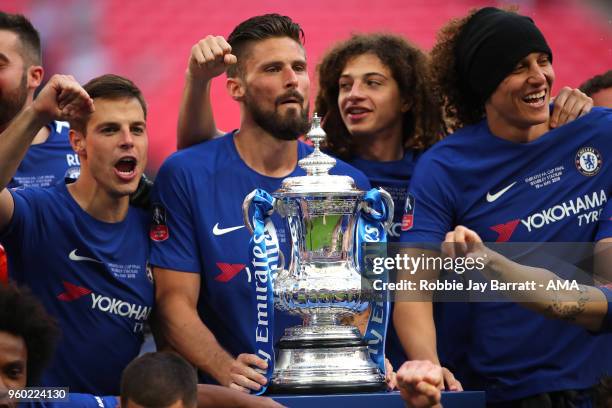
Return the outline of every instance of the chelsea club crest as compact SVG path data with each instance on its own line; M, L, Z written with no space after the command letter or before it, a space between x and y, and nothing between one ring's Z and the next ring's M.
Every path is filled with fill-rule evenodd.
M575 159L575 164L578 171L585 176L593 176L597 174L600 170L602 166L602 160L601 155L597 149L590 147L582 147L577 153Z

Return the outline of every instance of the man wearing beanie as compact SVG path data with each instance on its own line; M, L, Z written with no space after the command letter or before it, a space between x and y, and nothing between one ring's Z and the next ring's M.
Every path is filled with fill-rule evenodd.
M458 225L465 225L490 242L592 242L597 232L597 219L612 190L612 142L612 111L599 108L566 125L552 129L549 105L555 74L552 66L553 54L541 32L530 18L515 13L488 7L452 22L442 29L432 53L432 67L445 99L445 112L456 132L427 151L416 166L409 193L414 199L414 224L400 239L404 242L443 242L446 233ZM443 304L436 320L439 350L452 350L452 358L441 354L442 363L452 369L467 389L485 389L490 407L541 407L590 406L589 390L603 373L612 371L612 357L604 346L611 343L607 336L593 337L585 330L562 321L552 321L510 302L474 302L462 305ZM407 308L400 302L395 305L396 322L408 316ZM397 330L400 337L410 335L405 331ZM533 245L534 253L543 248Z

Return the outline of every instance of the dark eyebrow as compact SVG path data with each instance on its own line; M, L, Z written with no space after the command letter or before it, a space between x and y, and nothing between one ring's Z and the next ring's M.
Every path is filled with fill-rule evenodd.
M102 129L102 128L110 126L114 126L119 127L120 125L120 124L116 122L109 121L107 122L103 122L99 124L96 128L98 129Z
M97 127L97 129L100 129L109 126L113 126L120 127L121 125L120 123L111 121L107 121L109 122L104 122L100 123ZM132 122L131 121L130 126L141 126L146 127L146 122L142 121L135 121L137 122Z
M388 79L388 77L383 74L379 72L368 72L366 73L361 76L368 78L366 77L375 76L379 76L385 79ZM340 78L349 78L353 76L346 74L342 74L341 73Z
M379 76L384 78L387 79L387 76L379 72L369 72L365 74L364 73L364 77L375 76Z
M285 64L285 61L277 60L273 60L275 61L268 61L261 64L261 67L264 68ZM298 59L291 61L291 65L297 64L301 64L305 66L307 66L307 61L304 59Z

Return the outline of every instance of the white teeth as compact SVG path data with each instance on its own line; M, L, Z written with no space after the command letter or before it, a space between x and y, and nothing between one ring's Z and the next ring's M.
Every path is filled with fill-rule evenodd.
M348 108L348 113L351 114L358 114L362 113L367 112L367 110L362 108L350 108L349 110Z
M540 92L529 95L524 98L525 101L530 102L536 101L536 100L544 98L546 94L546 91L544 90L540 91Z

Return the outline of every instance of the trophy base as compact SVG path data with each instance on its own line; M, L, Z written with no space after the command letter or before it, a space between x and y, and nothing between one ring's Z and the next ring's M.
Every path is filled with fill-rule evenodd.
M361 393L380 392L386 390L386 383L376 383L344 384L339 384L315 383L306 385L298 384L288 385L290 384L276 384L272 383L268 389L266 395L271 394L298 394L302 395L323 394L346 394Z
M370 358L367 348L357 329L349 326L321 327L309 327L299 326L285 330L286 334L279 343L279 352L269 389L269 393L296 394L326 394L360 392L374 392L386 389L385 379L379 369ZM321 338L314 333L326 333ZM293 336L299 332L300 336Z

